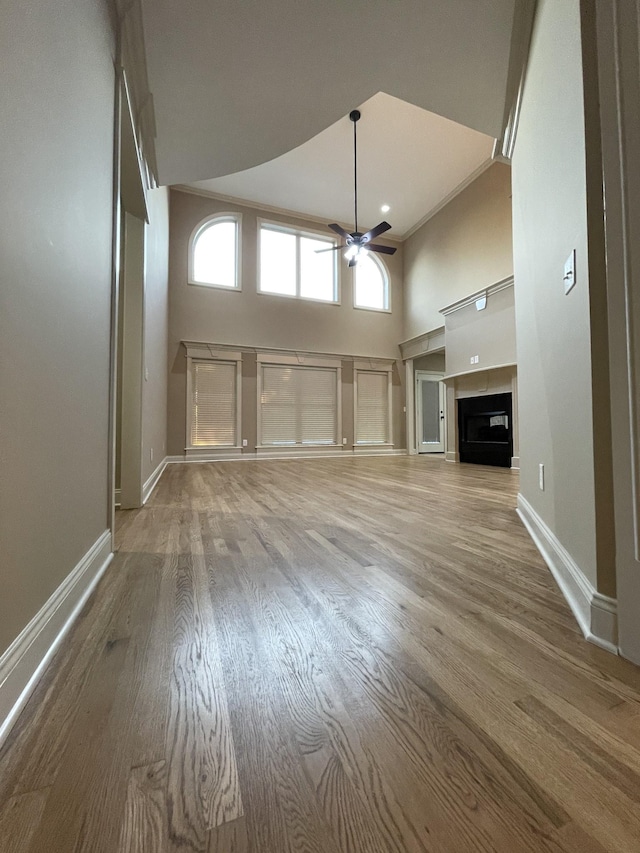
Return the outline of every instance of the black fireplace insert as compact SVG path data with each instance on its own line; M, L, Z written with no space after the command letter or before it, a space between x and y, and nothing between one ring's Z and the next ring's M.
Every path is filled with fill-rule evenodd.
M459 456L461 462L507 467L511 467L512 451L512 393L505 393L468 398L458 399Z

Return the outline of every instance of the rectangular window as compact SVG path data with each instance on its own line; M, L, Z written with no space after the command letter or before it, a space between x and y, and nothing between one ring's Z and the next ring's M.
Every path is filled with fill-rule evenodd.
M327 302L338 302L337 276L336 241L330 237L326 238L312 234L270 224L260 224L259 278L259 292Z
M260 403L261 409L261 444L275 446L316 445L337 445L338 380L336 368L318 368L303 366L263 365L261 378L262 382Z
M237 443L237 362L211 361L194 361L192 366L191 434L190 441L191 447L234 447Z
M356 370L356 444L385 444L390 443L389 428L390 413L389 398L389 372Z

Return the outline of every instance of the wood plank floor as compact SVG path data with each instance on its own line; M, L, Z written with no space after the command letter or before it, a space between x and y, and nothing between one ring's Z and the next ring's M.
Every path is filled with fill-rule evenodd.
M509 470L447 465L437 458L399 458L171 465L145 509L119 513L119 552L39 685L0 754L0 852L9 853L435 853L638 853L640 849L640 670L586 643L514 511L518 476Z

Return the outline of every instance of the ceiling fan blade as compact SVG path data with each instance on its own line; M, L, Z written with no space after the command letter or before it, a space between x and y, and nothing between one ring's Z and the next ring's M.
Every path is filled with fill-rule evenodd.
M366 249L376 252L389 255L393 255L396 251L396 247L390 247L378 244L367 243Z
M392 226L387 222L383 221L369 231L362 235L360 239L360 243L367 243L371 240L383 233L391 229Z
M320 250L315 250L315 253L321 253L333 251L338 251L342 248L344 247L340 246L333 246L330 248L328 248Z
M354 255L349 261L348 263L348 267L351 268L357 265L358 260L358 256Z
M337 223L333 223L328 225L329 228L341 236L345 239L350 238L351 234L348 232Z

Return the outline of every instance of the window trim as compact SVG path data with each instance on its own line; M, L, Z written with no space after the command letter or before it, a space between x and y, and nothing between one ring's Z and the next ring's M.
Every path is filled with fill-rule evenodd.
M188 258L187 285L222 290L228 292L242 292L241 262L242 258L242 214L234 211L224 211L209 215L197 223L190 235L188 243ZM225 285L199 281L194 278L194 250L197 240L203 231L217 223L230 221L235 224L236 232L235 284L232 288Z
M392 313L392 306L391 279L388 268L382 259L375 252L370 252L368 256L378 265L382 274L385 287L387 308L376 308L358 305L356 301L356 275L357 265L352 268L352 294L353 308L357 310L370 311L380 313Z
M343 448L341 439L342 431L342 358L319 357L315 356L267 352L257 352L257 370L256 447L256 455L272 455L286 453L307 453L311 451L320 454L329 452L335 453L338 448L341 452ZM318 368L330 368L336 370L336 442L332 444L276 445L264 445L260 443L262 438L262 417L261 402L263 378L263 370L264 366L284 366Z
M380 448L393 448L393 372L393 362L389 361L379 362L372 360L354 360L354 376L353 380L354 394L354 403L353 412L354 416L353 435L353 449ZM383 442L357 442L358 426L358 373L387 373L387 440Z
M222 456L238 456L242 454L241 436L242 422L242 351L218 349L204 345L196 345L184 343L187 353L186 404L186 419L185 452L186 458L196 458L200 456L209 456L213 453ZM217 445L191 445L193 384L194 374L194 362L207 362L205 361L230 363L235 362L236 380L236 444L223 446Z
M329 305L341 305L341 265L338 261L339 250L334 252L334 288L335 300L330 300L319 299L300 295L300 260L299 237L320 238L332 243L335 247L339 245L339 241L322 231L309 228L301 228L276 221L258 217L257 222L257 250L256 254L257 292L260 296L273 297ZM263 227L273 230L294 235L296 239L296 294L282 294L261 290L262 269L261 264L261 243Z

